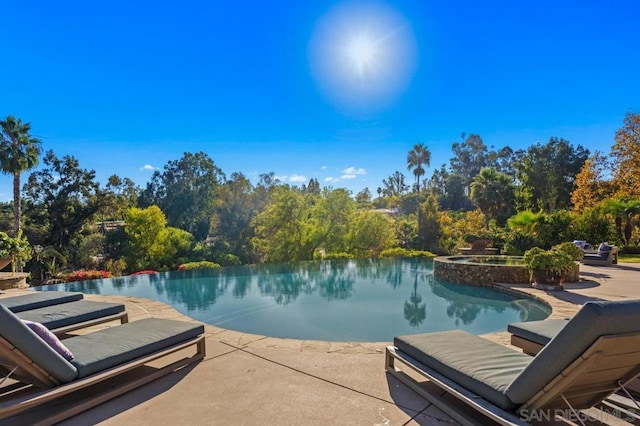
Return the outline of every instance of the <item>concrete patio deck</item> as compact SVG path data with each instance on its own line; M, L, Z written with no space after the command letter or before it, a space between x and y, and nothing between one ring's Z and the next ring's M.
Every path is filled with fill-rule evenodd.
M373 425L455 425L453 420L384 371L384 348L391 342L369 343L348 343L292 340L245 334L206 325L207 343L207 356L202 362L124 395L61 423L65 425L103 424L108 425L149 425L182 424L205 425L295 425L318 424ZM611 267L581 266L582 282L567 285L564 292L545 292L523 286L503 285L548 301L553 308L552 317L560 318L573 315L582 303L596 299L616 300L640 298L640 265L621 264ZM193 321L170 307L152 300L114 296L100 296L86 295L86 299L125 302L131 321L151 316ZM510 336L505 331L483 336L507 345ZM47 417L47 411L20 420L32 423ZM0 297L18 294L26 290L9 290ZM72 402L61 401L61 407Z

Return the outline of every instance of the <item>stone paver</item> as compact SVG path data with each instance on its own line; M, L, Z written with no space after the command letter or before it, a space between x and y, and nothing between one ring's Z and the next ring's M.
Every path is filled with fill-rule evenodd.
M162 425L166 424L239 425L349 424L358 425L455 424L451 419L384 371L384 348L390 342L368 343L330 342L283 339L247 334L205 325L207 340L207 355L204 361L189 369L171 375L95 408L63 423L69 425L79 425L103 423L109 425ZM640 298L640 265L621 264L615 267L581 266L582 282L568 285L565 292L546 292L519 285L503 285L511 291L523 292L547 302L553 307L551 318L571 317L585 301L597 299L616 300L627 298ZM90 300L115 301L125 303L131 321L150 316L155 316L196 322L190 318L161 303L145 299L121 296L87 295ZM482 336L503 344L509 345L509 333L501 332ZM25 290L8 290L5 295L17 295Z

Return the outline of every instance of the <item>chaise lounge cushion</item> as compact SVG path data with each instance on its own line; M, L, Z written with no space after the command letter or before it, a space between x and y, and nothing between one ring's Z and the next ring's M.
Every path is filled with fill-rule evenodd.
M549 383L582 354L601 336L627 333L640 332L640 300L610 301L587 302L578 312L549 342L533 359L520 375L516 377L506 390L507 395L515 404L523 404Z
M507 331L512 334L522 338L544 346L568 323L568 319L554 319L550 320L531 321L514 323L508 325Z
M54 329L91 320L121 313L125 311L125 304L100 302L84 300L79 300L73 302L54 305L17 313L17 316L22 319L41 323L49 329Z
M41 367L57 380L61 382L67 382L73 380L77 374L76 368L53 349L14 314L4 306L0 304L0 335L12 345L16 347L35 363Z
M395 338L394 343L397 349L414 358L432 369L485 399L504 409L509 410L515 408L514 404L504 393L509 385L532 361L532 357L502 345L460 330L400 336Z
M85 335L78 336L65 340L65 344L74 355L74 359L70 362L78 369L78 379L150 354L168 347L196 337L204 333L204 327L198 324L155 318L147 318L141 320L101 330Z
M83 299L83 293L73 292L51 291L49 292L35 292L23 295L4 298L0 298L0 303L7 307L11 311L15 313L57 304L66 303Z

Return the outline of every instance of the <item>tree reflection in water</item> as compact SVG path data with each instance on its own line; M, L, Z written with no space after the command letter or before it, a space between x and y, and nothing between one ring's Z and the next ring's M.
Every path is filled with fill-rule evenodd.
M418 275L416 274L414 285L414 289L408 301L405 301L404 306L404 317L409 323L414 328L419 326L423 322L426 317L426 303L421 304L422 300L422 296L417 293Z
M423 259L360 259L301 262L280 264L248 265L205 270L182 271L63 284L42 290L62 290L101 294L120 294L159 300L198 320L231 329L260 334L308 339L385 341L404 333L460 328L479 333L495 330L519 319L542 319L549 315L537 301L517 298L491 289L440 282L433 279L432 263Z
M455 319L455 325L463 324L466 325L473 323L481 312L487 312L491 311L500 313L504 311L507 306L497 305L497 301L511 302L513 297L501 292L481 287L459 284L454 284L443 282L431 281L432 293L442 298L447 302L446 312L448 316Z

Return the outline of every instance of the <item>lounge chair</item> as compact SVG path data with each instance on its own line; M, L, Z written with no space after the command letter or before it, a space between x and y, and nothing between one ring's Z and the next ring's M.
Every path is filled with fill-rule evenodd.
M27 326L14 314L0 305L0 366L9 378L18 381L0 387L0 419L14 419L26 410L34 409L70 394L82 398L82 402L66 407L65 411L48 417L46 422L53 424L145 384L205 357L204 329L202 325L165 319L149 318L108 328L84 335L72 337L63 341L64 345L75 356L70 361L66 359ZM195 354L176 360L175 353L195 346ZM95 386L110 384L100 393L94 392ZM125 381L112 381L115 376ZM157 366L160 360L164 361L163 366Z
M60 291L40 292L34 292L31 293L12 297L0 298L0 302L10 310L15 313L33 309L41 308L47 306L75 301L83 299L83 294L78 292L64 292Z
M23 320L27 320L40 323L57 335L61 336L67 333L84 328L113 321L119 321L123 324L128 322L128 315L125 309L125 305L121 303L111 303L83 300L71 301L73 302L63 303L19 312L15 315Z
M534 356L559 333L560 330L568 323L569 319L558 319L531 321L514 323L508 325L507 330L511 335L511 344L522 349L523 352L529 355ZM628 383L626 387L636 395L640 395L640 377Z
M576 410L589 408L620 389L640 373L640 301L621 301L617 302L588 302L555 336L535 357L460 330L395 337L393 346L386 347L386 369L393 375L463 424L479 424L478 419L452 407L446 398L434 394L395 366L395 360L400 361L441 389L500 424L524 424L537 419L552 419L556 414L563 413L580 417Z
M60 337L69 332L95 325L118 320L123 324L128 322L128 315L125 310L125 305L120 303L108 303L83 300L83 294L74 292L32 292L34 293L6 298L0 298L0 303L16 314L19 318L40 323Z
M618 247L610 245L605 242L605 243L600 244L597 254L584 254L583 258L581 262L586 265L606 266L610 266L618 263Z

